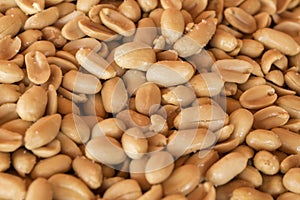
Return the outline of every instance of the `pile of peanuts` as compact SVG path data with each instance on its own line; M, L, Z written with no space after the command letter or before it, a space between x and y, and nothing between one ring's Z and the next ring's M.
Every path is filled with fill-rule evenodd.
M157 200L300 200L300 194L300 0L127 0L121 1L93 0L0 0L0 199L7 200Z

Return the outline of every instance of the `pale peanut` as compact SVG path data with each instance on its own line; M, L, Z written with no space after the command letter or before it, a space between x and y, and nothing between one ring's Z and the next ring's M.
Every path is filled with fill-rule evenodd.
M264 47L261 43L256 41L257 40L247 39L242 39L243 43L242 47L240 51L240 55L241 54L248 56L252 58L255 58L260 56L264 49Z
M159 88L156 84L147 82L149 83L145 83L139 87L136 91L135 104L136 110L141 113L147 115L149 115L151 111L153 112L155 108L154 107L160 104L161 100L161 93Z
M183 107L187 106L194 101L196 97L193 90L189 87L188 87L180 85L172 89L166 93L162 95L162 99L166 102L170 104L173 104L179 106L179 105Z
M269 81L273 83L278 86L281 86L281 88L284 84L284 77L283 73L279 70L270 70L272 71L268 72L268 75L267 73L265 78Z

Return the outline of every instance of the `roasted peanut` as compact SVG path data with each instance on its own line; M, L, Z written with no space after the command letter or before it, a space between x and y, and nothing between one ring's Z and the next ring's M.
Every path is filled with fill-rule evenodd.
M57 8L56 7L52 7L47 9L46 9L28 18L25 23L24 28L25 30L32 29L41 29L46 27L47 26L54 24L59 17L59 13Z
M255 39L259 41L263 44L268 48L272 49L273 48L279 50L281 53L292 56L297 54L300 50L300 46L295 41L292 37L285 33L275 30L268 28L264 28L257 30L253 35Z
M76 174L91 188L95 189L101 186L102 182L102 168L100 164L94 163L90 160L84 157L76 157L72 162L72 167Z
M236 189L235 189L232 194L231 200L235 200L242 199L240 200L247 199L261 199L272 200L273 198L270 194L262 192L253 188L247 187L241 187Z
M31 172L33 168L36 163L36 156L34 155L30 152L25 149L21 148L20 148L12 154L12 163L19 175L23 176L23 177Z
M248 62L243 60L235 59L223 59L215 62L213 66L212 65L212 70L220 74L222 79L227 82L244 83L247 81L253 69L252 65Z
M46 180L48 179L42 178L37 178L30 184L26 195L26 200L33 200L40 199L51 200L53 197L53 188L52 190L50 183Z
M161 23L160 21L161 26L161 30L162 34L166 40L166 41L168 44L172 44L180 38L183 33L184 29L184 19L180 11L174 8L169 8L165 10L164 10L161 17Z
M92 139L87 143L86 150L89 155L90 155L89 158L93 159L105 164L118 164L122 162L126 159L126 155L118 141L111 137L98 136L98 137ZM114 153L114 157L109 156L113 151Z
M254 113L254 122L253 124L254 128L258 128L269 129L284 125L288 120L289 119L289 115L287 111L281 107L275 106L271 105L273 106L266 107Z
M94 195L88 187L79 179L71 175L65 174L56 174L52 176L51 176L48 180L53 190L53 198L56 199L62 199L66 197L67 196L71 198L78 199L93 199Z
M283 183L284 187L288 189L290 191L299 194L299 182L300 168L293 168L289 170L288 170L286 174L283 177Z
M41 118L39 119L31 126L26 130L24 139L25 147L30 150L37 148L49 143L50 142L56 137L59 131L61 124L61 116L58 114L52 114L54 115L49 115Z
M86 143L88 140L90 136L90 130L86 123L85 123L81 117L75 114L71 113L64 116L61 123L61 131L77 143L81 144L82 143Z
M263 173L268 175L272 175L276 174L279 170L279 161L276 156L269 152L264 150L261 150L255 154L254 159L253 157L254 166Z
M219 185L223 185L228 182L245 169L248 160L243 154L236 152L232 152L223 157L211 166L208 170L205 177L215 185L217 186ZM236 163L237 161L240 165L233 165L230 163ZM222 166L229 166L227 165L233 166L230 168L225 168Z
M24 73L20 67L16 64L12 62L6 61L0 61L0 83L13 83L21 81L24 77L25 76Z
M275 197L282 193L286 191L285 187L283 185L282 179L282 175L263 175L263 182L261 186L259 188L262 192L266 192L270 194Z
M25 199L26 191L25 181L19 177L11 174L5 173L0 172L0 193L0 197L3 199L13 199L20 200Z
M277 95L275 92L275 88L274 90L271 86L265 85L259 85L250 88L242 93L242 94L239 99L242 106L249 109L260 109L268 106L273 104L276 100L277 99Z
M175 169L168 179L165 180L162 184L164 192L165 195L180 194L185 195L189 193L194 189L195 189L198 184L200 180L200 172L201 171L197 170L197 166L189 164L187 164L182 166Z
M71 168L71 165L72 161L70 157L62 154L41 160L36 164L31 173L31 177L34 178L41 177L48 178L55 174L59 173L63 173L67 171Z

